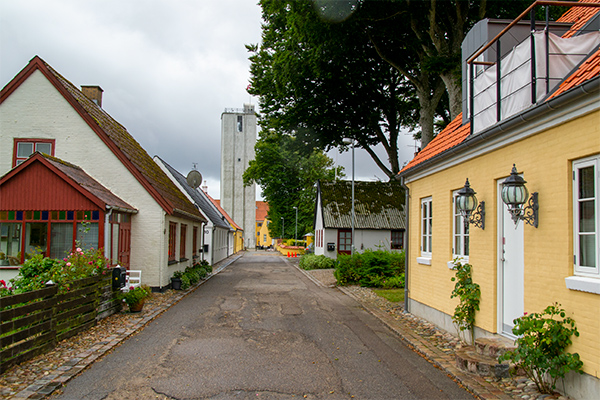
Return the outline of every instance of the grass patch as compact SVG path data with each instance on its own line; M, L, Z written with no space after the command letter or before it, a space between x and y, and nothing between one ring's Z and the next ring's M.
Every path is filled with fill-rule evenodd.
M378 295L386 299L391 302L403 302L404 300L404 290L403 288L400 288L396 289L373 289L374 292Z

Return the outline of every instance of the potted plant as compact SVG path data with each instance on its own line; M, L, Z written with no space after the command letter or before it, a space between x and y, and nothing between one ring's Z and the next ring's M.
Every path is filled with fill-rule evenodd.
M177 290L181 290L181 283L182 285L181 276L182 278L184 272L182 271L176 271L171 279L171 283L172 289Z
M151 289L147 285L143 285L138 287L131 287L129 291L122 293L121 297L128 305L130 312L140 312L143 308L144 302L145 304L145 299L151 296Z

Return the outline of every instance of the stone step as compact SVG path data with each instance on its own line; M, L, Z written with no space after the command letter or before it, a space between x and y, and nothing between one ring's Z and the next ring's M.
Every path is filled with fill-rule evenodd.
M507 363L498 364L497 357L492 357L478 353L475 346L467 346L460 349L455 352L457 368L481 376L498 378L505 378L509 376L510 365Z
M493 337L485 337L476 339L475 343L475 347L478 354L490 357L496 359L508 351L516 349L516 347L513 340L499 336L495 336Z

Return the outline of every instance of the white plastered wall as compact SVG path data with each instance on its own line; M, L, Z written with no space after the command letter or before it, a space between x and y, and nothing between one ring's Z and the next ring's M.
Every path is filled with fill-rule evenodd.
M0 106L0 176L11 170L13 147L13 138L34 138L55 139L55 156L80 167L119 197L140 211L132 217L131 244L131 269L142 269L143 283L153 286L163 286L167 283L164 272L160 273L160 265L166 266L168 232L165 233L165 212L137 180L46 78L38 71L34 71Z

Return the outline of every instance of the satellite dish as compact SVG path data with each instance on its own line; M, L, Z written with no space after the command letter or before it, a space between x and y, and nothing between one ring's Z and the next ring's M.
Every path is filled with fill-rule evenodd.
M191 170L188 174L186 178L188 185L195 189L197 188L201 185L202 181L202 175L196 170Z

